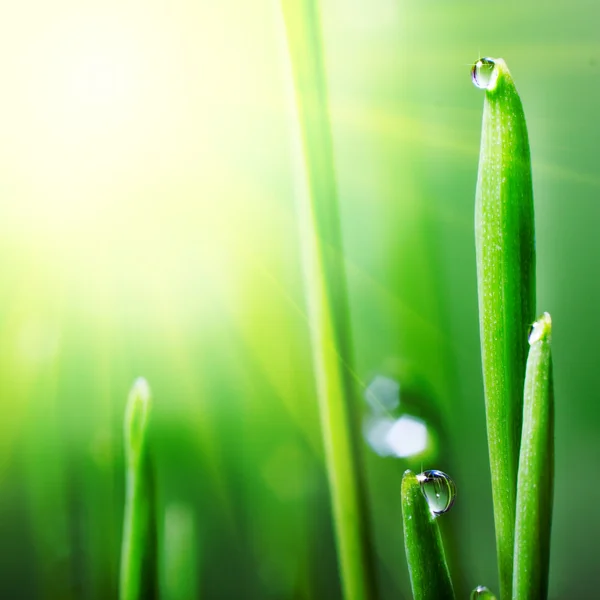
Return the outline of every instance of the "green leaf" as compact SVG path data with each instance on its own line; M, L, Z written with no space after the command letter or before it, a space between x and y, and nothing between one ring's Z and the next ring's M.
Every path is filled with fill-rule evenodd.
M522 399L527 351L527 330L535 316L535 264L533 200L529 143L522 104L505 62L501 59L482 59L473 66L473 82L485 91L481 146L476 198L476 241L480 328L486 411L501 597L511 597L517 476L523 409Z
M376 598L373 549L366 505L366 488L360 454L361 437L355 407L356 397L346 284L345 264L342 246L337 190L322 41L317 3L313 0L282 0L282 4L294 91L294 117L290 123L295 138L302 143L302 165L303 177L299 180L297 204L312 350L335 531L344 596L349 600L367 600Z
M421 489L421 485L413 471L407 470L404 474L402 482L402 505L405 547L410 576L413 595L416 600L440 600L451 599L455 597L446 560L441 536L437 522Z
M551 318L547 312L534 325L529 339L530 347L525 380L523 430L518 477L513 586L513 599L539 600L547 597L553 493L554 467L554 404L551 351Z
M124 429L126 464L126 497L122 547L119 596L120 600L153 600L158 597L156 552L157 540L155 513L155 496L154 471L149 452L148 431L151 408L151 396L150 389L145 379L140 378L135 383L129 395L125 414Z

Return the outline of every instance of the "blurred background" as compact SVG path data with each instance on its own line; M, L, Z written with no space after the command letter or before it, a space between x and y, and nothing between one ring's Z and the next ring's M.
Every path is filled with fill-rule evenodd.
M124 497L122 417L128 391L137 375L146 376L155 394L153 441L157 460L161 551L167 557L183 542L194 549L197 569L178 590L167 563L161 565L163 597L337 599L340 592L311 361L294 198L297 184L285 35L277 1L24 1L3 7L0 28L0 389L0 596L4 598L116 598ZM552 598L592 597L599 584L596 548L600 524L593 507L600 501L600 482L589 469L600 459L597 369L600 352L583 333L599 330L599 201L600 5L591 0L471 2L384 0L331 0L320 2L356 361L365 418L365 456L382 599L411 597L403 549L399 486L405 468L440 468L454 476L459 494L453 509L440 519L460 598L479 583L498 589L480 363L473 230L474 197L483 96L470 82L469 65L482 55L503 57L510 67L525 105L532 151L538 251L538 309L553 314L556 399L556 489L550 588ZM390 425L404 414L423 445L389 445ZM395 414L385 422L373 407L374 396Z

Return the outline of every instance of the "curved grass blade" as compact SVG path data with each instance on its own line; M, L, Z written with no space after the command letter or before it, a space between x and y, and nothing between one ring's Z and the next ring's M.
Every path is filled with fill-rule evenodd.
M416 600L447 600L454 599L454 592L446 560L441 536L437 522L421 489L421 485L415 474L408 469L404 474L402 482L402 506L405 547L410 576L413 595Z
M376 598L373 551L366 502L366 493L359 449L361 437L353 403L357 400L355 386L351 373L353 361L345 275L331 129L329 118L324 59L318 10L315 0L281 0L294 83L296 116L292 124L302 141L304 177L300 184L307 187L298 202L305 285L314 365L336 539L344 597L349 600L367 600Z
M158 596L156 548L157 548L157 536L155 514L155 496L154 473L148 446L148 429L151 410L151 395L149 386L145 379L140 378L135 383L129 395L125 414L124 429L126 464L126 499L122 546L119 600L155 600Z
M485 95L479 168L477 184L475 220L480 329L487 423L501 598L511 597L517 476L523 409L522 399L527 351L527 333L529 325L535 319L535 255L533 198L529 144L523 108L512 78L503 59L480 59L473 67L473 83L485 90Z
M551 524L552 516L554 468L554 403L551 350L551 318L547 312L534 325L529 339L530 345L524 392L524 418L518 477L513 586L513 599L541 600L547 598Z

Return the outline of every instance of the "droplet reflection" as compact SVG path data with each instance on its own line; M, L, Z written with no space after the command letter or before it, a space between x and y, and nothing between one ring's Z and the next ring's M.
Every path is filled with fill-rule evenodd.
M481 58L472 66L472 80L475 86L484 89L488 89L492 83L494 76L495 60L490 58Z
M454 482L450 476L443 472L438 470L427 470L417 475L417 478L421 486L421 490L429 505L431 512L437 515L447 512L453 505L456 495L456 487Z

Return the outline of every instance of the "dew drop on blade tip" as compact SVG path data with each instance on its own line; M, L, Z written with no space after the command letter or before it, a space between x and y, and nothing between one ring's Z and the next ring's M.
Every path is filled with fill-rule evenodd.
M536 322L534 322L530 328L528 338L529 344L532 345L541 339L545 336L548 337L552 323L551 318L549 313L545 312Z
M450 476L443 472L438 470L427 470L417 475L417 478L421 486L421 490L427 501L431 512L436 515L442 514L450 510L454 502L456 495L456 487L454 482Z
M495 596L487 587L483 586L479 586L472 591L470 598L472 600L496 600Z
M482 89L488 89L493 82L495 71L495 61L491 58L480 58L473 66L471 72L472 80L475 86Z

